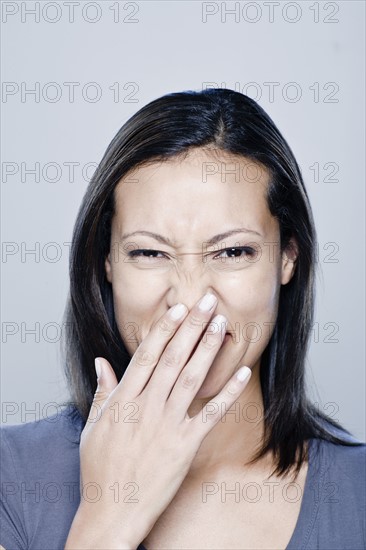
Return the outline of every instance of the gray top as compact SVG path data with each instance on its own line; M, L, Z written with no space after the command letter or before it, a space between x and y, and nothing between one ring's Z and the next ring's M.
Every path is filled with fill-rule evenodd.
M79 490L79 440L83 422L76 409L70 405L54 415L37 421L1 428L1 469L0 542L6 550L40 549L51 550L64 548L69 530L80 501ZM309 439L309 465L298 521L286 550L331 550L343 549L361 550L366 548L366 443L353 447L333 444L320 439ZM354 437L341 432L347 440L359 441ZM137 550L147 550L141 543Z

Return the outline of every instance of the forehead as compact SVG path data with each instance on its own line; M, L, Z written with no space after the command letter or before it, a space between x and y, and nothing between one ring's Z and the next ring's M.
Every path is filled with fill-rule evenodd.
M162 161L154 162L138 167L130 172L118 183L115 191L116 211L114 223L120 229L134 231L153 227L157 231L173 231L220 232L241 225L249 226L265 234L275 222L268 209L266 196L269 180L269 174L265 167L245 157L217 150L200 148L192 150L187 154Z
M145 181L153 175L159 169L161 174L169 170L183 171L187 173L195 174L199 173L203 182L209 177L214 178L215 175L221 174L221 181L233 181L238 182L240 177L241 182L264 184L268 182L268 170L258 162L241 155L235 154L211 147L206 146L205 148L196 148L164 160L156 160L152 159L141 165L133 169L125 176L120 180L119 184Z

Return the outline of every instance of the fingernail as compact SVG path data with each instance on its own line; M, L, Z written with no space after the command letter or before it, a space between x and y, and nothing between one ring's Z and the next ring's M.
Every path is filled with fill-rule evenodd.
M200 310L205 312L210 310L214 305L217 301L217 299L215 295L211 293L207 293L200 301L198 305Z
M99 379L101 374L101 361L97 358L95 358L95 368L97 376L97 379Z
M179 303L177 304L171 308L170 312L170 316L175 320L177 320L183 317L187 311L187 307L183 304L181 303Z
M248 379L251 375L251 369L246 366L242 366L237 372L237 374L236 376L239 381L242 382Z

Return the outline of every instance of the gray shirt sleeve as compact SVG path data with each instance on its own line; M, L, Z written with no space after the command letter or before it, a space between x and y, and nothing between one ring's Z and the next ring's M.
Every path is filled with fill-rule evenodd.
M6 549L11 548L22 550L27 548L27 539L24 512L19 489L18 478L11 450L5 430L1 430L1 475L0 496L1 500L0 509L0 538L1 542Z
M70 416L70 408L66 408L49 418L14 426L2 426L0 430L1 461L0 542L6 550L41 549L60 549L64 547L70 527L80 501L79 488L79 439L81 431L81 417L75 422L75 417Z

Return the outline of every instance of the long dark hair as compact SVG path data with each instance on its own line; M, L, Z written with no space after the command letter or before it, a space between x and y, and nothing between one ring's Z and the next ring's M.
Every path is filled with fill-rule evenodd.
M264 437L262 446L252 460L253 463L271 450L276 458L275 474L284 475L295 465L298 473L306 456L305 440L309 438L321 438L337 444L359 444L352 434L310 403L305 390L305 363L314 315L316 248L316 235L311 208L299 167L289 146L269 116L253 99L235 91L220 88L201 91L188 91L164 95L143 107L122 126L110 143L88 186L78 213L73 233L70 255L70 289L64 316L65 336L63 349L65 369L72 401L85 422L89 413L96 387L94 357L103 356L111 363L119 382L131 358L124 345L115 320L111 284L106 280L105 259L109 251L111 235L111 220L115 211L114 190L119 180L132 169L147 163L162 161L188 153L190 149L207 146L251 159L268 170L270 177L267 200L270 212L279 221L281 251L287 247L291 236L295 237L298 247L298 255L294 274L289 284L281 285L277 320L273 333L261 359L260 379L264 406Z

